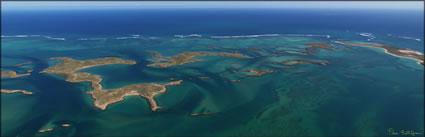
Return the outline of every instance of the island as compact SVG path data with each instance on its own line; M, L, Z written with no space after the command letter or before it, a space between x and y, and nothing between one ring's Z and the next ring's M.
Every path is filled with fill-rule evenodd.
M360 43L341 41L335 41L335 43L347 45L357 46L368 47L372 47L384 49L385 53L389 54L390 55L398 57L411 59L416 60L418 64L420 64L424 66L424 54L420 53L421 52L416 51L406 48L400 48L386 45L377 43Z
M269 70L270 71L258 69L255 69L251 70L241 70L239 71L246 72L250 72L255 74L251 74L247 76L250 76L259 77L264 75L266 74L273 73L274 71L273 69Z
M331 63L329 62L314 61L308 60L287 60L285 61L275 63L277 62L272 63L275 64L286 64L290 65L303 64L313 64L320 65L324 66L322 65L327 65Z
M24 90L13 90L1 89L1 93L9 93L7 94L16 93L20 93L28 95L32 95L34 93Z
M70 127L72 125L70 124L63 124L60 126L65 127Z
M53 131L54 128L46 128L48 129L44 129L37 131L40 133L48 132Z
M48 129L43 129L38 131L39 133L50 132L54 130L54 129L58 127L58 125L55 125L55 127L47 128ZM63 127L70 127L71 125L72 124L67 124L65 123L60 125Z
M162 68L166 68L170 66L177 65L181 65L192 62L196 62L203 61L202 59L193 59L193 57L202 56L220 56L238 58L250 58L252 57L247 57L239 53L231 53L221 52L217 53L201 52L184 52L174 56L168 57L164 57L158 53L156 52L148 51L146 52L151 53L155 56L160 59L167 59L167 61L163 62L152 62L154 63L147 65L150 66L158 66Z
M31 70L32 71L27 71L27 73L22 74L18 74L14 71L2 71L0 75L2 77L12 78L16 78L26 76L28 76L32 73L29 73L33 71Z
M63 62L54 66L50 67L42 71L41 73L49 73L59 75L65 77L65 80L69 82L90 82L91 84L92 90L87 92L94 100L94 106L102 110L106 109L108 105L124 100L124 97L129 96L138 95L147 99L150 104L153 112L160 108L154 99L154 96L165 92L167 86L175 85L179 85L182 81L182 80L170 82L162 85L153 83L143 83L128 85L120 88L109 90L103 90L102 86L100 83L102 80L99 75L93 75L89 73L83 72L75 72L75 71L90 67L91 67L109 64L127 64L132 65L136 63L136 61L124 60L117 58L108 57L89 60L76 60L71 58L64 57L52 58L50 59L60 60Z

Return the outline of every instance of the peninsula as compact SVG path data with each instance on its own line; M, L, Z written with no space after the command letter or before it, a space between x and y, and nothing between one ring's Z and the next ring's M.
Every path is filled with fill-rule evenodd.
M134 61L127 60L123 60L118 58L110 57L101 58L90 60L76 60L71 58L65 57L56 57L50 59L58 60L62 61L62 63L55 65L57 66L50 67L42 71L41 73L51 73L68 77L67 75L71 75L72 74L76 71L82 69L92 67L103 65L112 64L127 64L132 65L137 63Z
M371 47L379 48L384 49L385 53L386 53L390 55L398 57L411 59L416 60L418 64L424 65L424 54L420 53L421 52L416 51L406 48L400 48L386 45L377 43L359 43L351 42L339 41L335 41L335 43L339 43L340 44L356 46Z
M102 80L99 75L93 75L89 73L83 72L75 72L75 71L86 68L91 67L109 64L127 64L132 65L136 63L136 62L128 60L124 60L117 58L113 58L109 57L82 61L64 57L54 58L51 59L62 60L63 62L52 67L45 69L40 73L50 73L58 75L65 77L66 81L73 82L90 82L91 84L92 90L87 92L94 100L94 106L102 110L106 109L108 105L121 101L127 96L138 95L147 99L151 106L153 112L160 108L154 99L154 96L165 92L167 86L176 85L181 84L182 80L170 82L166 84L162 85L153 83L144 83L128 85L120 88L109 90L103 90L102 86L100 83Z
M158 53L157 52L147 51L148 53L152 53L152 54L160 59L167 59L167 61L163 62L152 62L154 63L147 65L150 66L158 66L162 68L166 68L170 66L177 65L182 65L188 63L193 62L204 61L201 59L193 59L193 57L202 56L221 56L237 58L250 58L252 57L247 57L239 53L229 53L221 52L217 53L201 52L184 52L174 56L168 57L164 57Z
M157 105L157 104L154 98L157 95L165 92L167 86L175 85L179 85L184 80L180 80L178 81L174 81L163 85L152 83L143 83L128 85L117 89L107 90L102 90L100 84L97 85L100 86L100 89L95 89L86 93L90 94L95 99L94 103L95 107L100 108L98 109L104 110L106 109L108 105L124 100L124 97L129 96L139 95L140 96L147 99L151 107L152 111L157 111L155 110L162 108Z

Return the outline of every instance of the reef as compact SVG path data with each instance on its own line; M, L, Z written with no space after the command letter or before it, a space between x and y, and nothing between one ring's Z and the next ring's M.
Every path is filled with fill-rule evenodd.
M202 59L195 59L192 57L203 56L220 56L238 58L249 58L251 57L247 57L239 53L229 53L221 52L217 53L199 52L184 52L174 56L168 57L164 57L161 55L151 51L146 51L153 54L155 54L153 55L161 59L165 59L168 61L160 62L152 62L154 63L147 65L150 66L158 66L162 68L166 68L170 66L177 65L182 65L187 63L203 61Z
M312 51L312 49L321 49L332 50L337 49L337 48L329 46L329 43L306 43L302 45L307 45L307 48L306 46L305 51L301 51L289 49L285 49L277 51L278 53L282 51L288 51L295 52L299 54L307 55L311 55L315 52Z
M385 53L386 53L393 56L411 59L416 60L418 64L424 65L424 54L420 53L421 52L416 51L406 48L400 48L386 45L377 43L359 43L351 42L339 41L335 41L335 43L339 43L340 44L356 46L371 47L379 48L384 49Z

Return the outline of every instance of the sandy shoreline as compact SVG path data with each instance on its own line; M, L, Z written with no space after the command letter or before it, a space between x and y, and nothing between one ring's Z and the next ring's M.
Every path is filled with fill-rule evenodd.
M385 49L384 48L385 53L386 53L393 56L403 58L412 59L417 61L418 62L416 63L421 65L421 62L423 65L424 61L422 60L418 60L420 59L406 57L393 54L387 51L389 50Z
M423 65L424 65L424 55L421 53L417 51L412 50L407 48L401 48L389 46L377 43L359 43L349 42L339 41L335 41L335 43L347 45L357 46L364 47L369 47L383 49L385 53L396 57L411 59L416 60L418 64ZM399 55L395 54L397 53L401 55ZM391 53L390 51L391 49ZM395 53L392 53L393 52Z

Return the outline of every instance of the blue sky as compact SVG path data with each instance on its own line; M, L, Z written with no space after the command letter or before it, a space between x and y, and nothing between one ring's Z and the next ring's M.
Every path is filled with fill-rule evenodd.
M249 2L245 1L226 1L228 2L216 1L201 2L195 1L178 1L172 2L168 1L160 2L143 1L137 2L79 2L58 2L60 1L52 2L29 2L22 1L18 2L1 2L1 6L2 10L15 10L46 9L78 9L109 8L357 8L394 9L406 9L423 10L424 2L422 1L410 1L406 2L398 1L379 1L369 2L365 1L361 2L351 1L346 2L330 1L325 1L311 2L303 1L299 2L291 1L280 1L274 2L270 1L266 2L255 1Z

